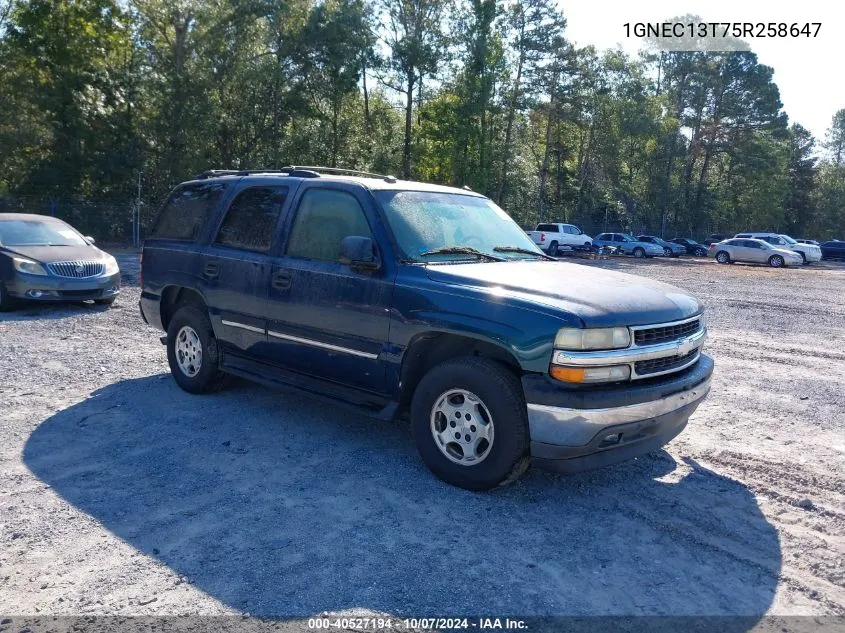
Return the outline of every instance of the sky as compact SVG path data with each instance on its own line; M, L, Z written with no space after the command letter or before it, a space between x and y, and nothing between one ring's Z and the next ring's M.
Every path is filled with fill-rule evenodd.
M836 111L845 107L845 3L840 0L807 0L787 2L774 0L558 0L567 19L566 33L568 38L579 46L592 45L599 49L620 47L633 56L642 47L642 40L634 37L626 38L624 23L662 22L670 18L687 14L697 15L705 22L784 22L788 24L822 22L817 38L746 39L760 62L773 68L775 82L779 88L784 110L792 123L799 123L813 133L817 140L822 141Z

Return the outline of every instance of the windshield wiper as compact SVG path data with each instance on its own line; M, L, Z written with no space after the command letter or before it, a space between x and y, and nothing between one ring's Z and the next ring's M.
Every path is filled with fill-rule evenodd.
M420 256L426 256L444 254L458 254L473 255L480 259L485 259L489 261L506 261L505 259L488 253L483 252L471 247L465 246L454 246L450 247L443 247L429 250L420 254Z
M558 261L554 258L544 253L539 252L525 248L514 246L497 246L492 249L497 252L518 253L531 255L554 261Z

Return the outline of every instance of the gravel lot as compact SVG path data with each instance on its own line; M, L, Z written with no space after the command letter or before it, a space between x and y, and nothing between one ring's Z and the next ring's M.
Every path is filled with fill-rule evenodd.
M298 395L240 383L221 393L197 398L180 391L170 377L159 333L144 325L138 313L137 256L118 253L127 285L112 310L91 306L26 307L0 317L0 615L111 615L238 614L304 617L322 612L361 609L404 615L667 615L845 615L845 265L828 264L779 271L746 265L720 266L705 260L606 261L587 263L635 272L693 290L710 310L710 349L717 362L711 397L698 409L686 431L663 451L612 468L566 477L531 470L517 485L489 494L474 494L443 485L420 463L406 425L371 420Z

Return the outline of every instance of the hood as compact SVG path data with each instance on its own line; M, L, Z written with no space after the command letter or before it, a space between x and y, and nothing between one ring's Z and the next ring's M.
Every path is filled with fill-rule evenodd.
M674 286L633 275L579 264L532 260L495 263L477 263L427 266L427 275L433 281L451 285L495 290L490 294L498 299L510 297L576 315L589 327L644 325L680 320L701 313L701 306L695 298Z
M28 258L43 263L78 260L99 261L105 259L105 254L97 248L86 244L87 245L64 246L5 246L0 249L12 254Z

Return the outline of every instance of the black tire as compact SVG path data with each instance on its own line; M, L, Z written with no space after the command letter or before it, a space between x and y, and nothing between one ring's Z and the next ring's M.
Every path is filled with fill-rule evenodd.
M644 258L646 254L644 249L640 247L636 247L633 251L632 253L633 257L638 258Z
M731 259L729 253L726 251L718 251L715 257L716 261L721 264L727 264L731 263Z
M586 241L585 240L584 245L585 247L589 248L593 248L593 246L592 242Z
M667 257L673 257L675 256L673 250L667 247L664 247L664 256Z
M807 260L806 255L804 252L798 251L799 255L800 255L802 260L802 264L805 265L809 264L809 262Z
M501 364L485 358L464 357L447 361L436 366L423 377L416 389L411 404L411 428L420 455L427 466L443 481L464 489L482 491L509 484L519 478L529 466L529 436L526 406L520 381ZM460 388L478 397L488 412L493 430L493 438L485 455L477 464L463 465L450 460L441 449L432 431L434 410L445 394Z
M705 257L707 254L707 250L702 248L703 249L696 249L694 255L701 257Z
M784 258L779 255L772 255L768 261L769 266L775 268L780 268L784 266Z
M172 375L179 386L187 392L197 394L218 390L224 383L224 375L219 369L219 352L217 342L210 322L204 309L194 304L188 304L178 308L170 322L167 332L167 356ZM190 375L180 367L177 357L177 342L183 328L191 328L198 336L201 355L198 371L195 375Z
M109 306L113 305L116 299L116 296L115 296L107 298L95 300L95 304L100 305Z
M548 254L551 256L557 256L558 254L558 242L556 241L552 241L554 242L551 242L548 250Z

